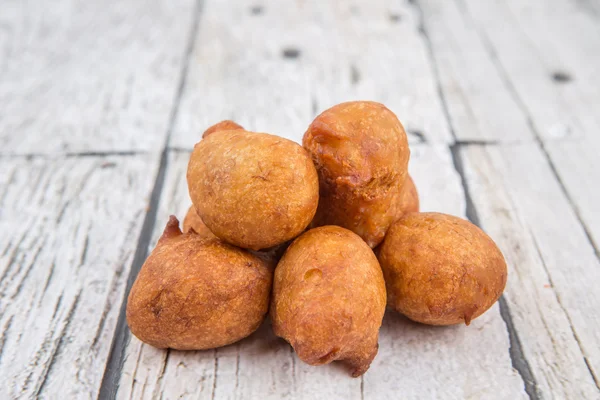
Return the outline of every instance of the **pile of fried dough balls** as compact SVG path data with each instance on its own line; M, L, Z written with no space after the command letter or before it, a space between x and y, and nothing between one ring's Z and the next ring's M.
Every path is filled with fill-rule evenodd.
M490 308L502 294L507 280L507 266L498 246L481 230L466 220L436 212L420 213L416 187L407 172L410 153L404 128L394 113L378 102L357 101L339 104L323 112L311 123L303 137L303 146L271 134L250 132L231 121L223 121L208 129L193 149L186 174L192 205L185 217L182 232L176 217L172 215L157 245L146 260L129 294L126 317L132 333L144 342L161 349L200 350L224 346L243 339L256 330L269 312L274 333L289 342L300 359L311 365L323 365L339 359L348 365L353 377L366 373L378 350L378 335L386 306L417 322L434 325L467 324Z

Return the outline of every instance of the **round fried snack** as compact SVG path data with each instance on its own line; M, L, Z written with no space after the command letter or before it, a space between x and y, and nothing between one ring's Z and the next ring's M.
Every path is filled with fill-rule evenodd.
M386 281L389 305L412 320L430 325L449 325L463 322L468 325L474 319L490 308L498 299L504 290L507 279L507 266L502 254L492 239L476 226L465 220L453 216L437 213L412 213L406 215L391 226L382 244L378 250L378 256Z
M287 250L275 269L271 317L275 334L283 338L291 344L300 359L311 365L323 365L339 359L350 366L353 376L360 376L368 369L377 352L378 346L378 335L386 305L385 285L380 267L372 251L361 238L349 230L335 226L326 226L310 230L296 239Z
M395 220L399 219L404 215L408 213L415 212L419 212L419 198L417 190L413 180L410 175L407 175L404 185L403 185L396 205Z
M243 130L242 126L230 120L225 120L213 125L205 130L202 136L202 138L204 138L216 132L223 131L232 130L236 130L240 129Z
M395 220L395 205L399 200L400 192L407 175L407 167L410 154L406 134L402 125L394 113L381 104L373 102L359 101L339 104L323 112L312 122L303 138L303 145L311 154L319 174L320 190L320 202L315 218L311 226L336 225L349 229L361 236L371 247L377 246L382 240L391 223Z
M187 233L191 230L200 236L204 238L217 238L206 226L202 220L198 215L194 207L190 206L183 221L183 232Z
M196 234L204 238L211 239L218 239L205 225L196 212L193 206L190 206L183 222L183 232L187 233L191 231ZM287 241L279 245L269 248L255 251L248 250L253 254L259 257L267 262L269 266L274 267L277 263L291 242Z
M271 270L262 259L246 251L224 243L216 239L205 239L193 233L182 234L177 219L172 215L157 245L144 264L129 294L126 312L126 318L132 333L142 341L155 347L185 350L197 350L214 348L233 343L249 335L258 328L267 313L272 279Z
M187 178L190 196L198 214L213 234L225 241L240 247L256 250L276 246L299 235L308 225L314 216L318 203L318 177L314 166L307 152L300 146L292 141L268 134L236 130L221 132L217 135L211 135L196 144L188 165Z

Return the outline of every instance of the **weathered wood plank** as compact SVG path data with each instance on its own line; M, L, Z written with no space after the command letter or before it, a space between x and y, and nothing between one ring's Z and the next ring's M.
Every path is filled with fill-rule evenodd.
M224 348L199 352L183 352L158 350L142 344L134 336L130 339L118 392L118 399L163 397L168 398L190 397L195 395L226 399L281 398L330 398L342 396L352 399L386 397L400 389L406 399L444 395L457 398L494 396L509 399L524 397L523 384L517 372L512 369L508 351L509 343L505 324L496 307L468 327L435 328L414 324L393 313L387 315L380 335L380 351L372 366L363 379L351 379L343 367L336 364L320 367L308 366L298 359L287 344L274 336L268 321L250 338ZM411 171L421 192L423 209L440 211L463 215L465 208L464 196L459 177L453 167L450 152L446 146L413 145ZM185 178L188 156L188 152L174 152L170 156L163 194L160 202L153 245L170 213L176 213L181 219L190 203ZM466 376L465 370L474 371Z
M531 294L525 298L540 298L547 306L534 308L513 291L508 303L522 317L516 317L515 324L523 335L522 344L542 393L556 393L572 397L581 390L589 397L597 383L598 371L597 337L582 332L596 331L598 322L594 317L585 321L576 317L580 312L598 301L592 292L586 292L584 283L594 280L599 254L597 245L600 234L600 217L597 206L600 196L595 184L599 179L597 157L600 147L597 133L600 123L592 108L600 102L600 89L589 83L600 68L600 62L592 48L600 45L597 25L572 2L566 0L521 2L515 1L460 1L439 3L431 0L420 0L426 29L455 134L462 141L483 140L524 144L513 147L504 147L497 157L512 167L519 165L521 170L484 168L483 179L492 187L500 180L508 181L505 189L513 195L517 209L533 201L540 204L519 211L522 221L514 222L514 216L504 218L497 212L490 215L490 224L500 232L512 224L522 223L520 237L528 244L506 249L514 258L536 264L540 271L521 276L524 282L518 284ZM562 303L537 293L537 286L561 279L561 272L548 267L555 263L561 265L584 264L580 271L583 281L568 279L568 284L556 285L550 290ZM477 204L477 209L505 201L506 195L495 189ZM524 179L521 175L529 176L529 185L518 191L511 187L515 178ZM480 172L487 161L485 153L468 161ZM550 202L555 205L552 221L538 217ZM564 228L549 229L556 221L566 223ZM574 295L580 303L566 303ZM506 238L508 242L516 246L519 241ZM551 317L546 313L548 309L557 310Z
M125 287L125 283L155 173L156 158L151 156L113 157L30 158L0 158L0 186L3 191L0 200L0 309L0 398L66 397L71 398L96 398L100 385Z
M240 0L206 1L186 89L173 137L173 146L191 148L205 128L222 119L233 119L249 129L268 132L290 138L302 135L315 114L339 102L360 99L381 101L397 113L409 131L412 144L424 141L445 143L451 140L447 125L439 117L441 106L425 48L416 30L414 10L406 3L384 0L372 1L368 3L323 1L316 0L288 3L270 0L255 4Z
M181 73L183 59L196 4L194 0L164 0L149 2L140 0L79 2L74 0L32 1L9 0L2 2L0 17L0 153L38 153L128 151L161 151Z
M458 4L458 1L417 0L417 5L420 9L427 41L432 51L436 66L436 70L449 115L457 140L466 141L501 142L524 142L534 140L534 135L528 124L527 117L506 87L506 83L496 67L495 60L487 53L484 41L478 34L477 28Z
M596 182L600 178L596 166L597 155L600 150L600 139L596 133L600 128L600 122L596 110L600 101L599 85L594 85L600 65L595 49L600 48L600 30L595 19L581 9L580 5L568 0L520 2L439 2L422 0L427 29L439 67L441 81L458 137L464 140L487 138L500 141L540 139L570 199L600 257L600 216L595 205L600 203L600 193L591 182Z
M476 320L469 326L433 327L414 323L393 312L387 312L380 335L380 352L372 367L372 372L365 375L364 390L365 398L388 398L394 394L410 399L429 398L486 398L509 399L526 398L521 377L512 367L508 351L510 344L505 323L501 318L497 304L491 310ZM444 212L465 218L465 198L459 175L454 168L451 154L447 147L413 146L411 161L411 173L414 177L422 199L422 210Z
M486 39L488 49L493 49L497 57L497 65L507 77L516 98L530 122L532 128L542 140L559 178L600 257L600 214L596 205L600 203L600 191L586 183L600 180L597 165L597 156L600 151L600 118L597 111L600 101L600 87L597 83L600 60L597 55L600 44L600 28L595 17L588 12L576 0L558 0L551 2L537 0L525 3L511 0L506 2L492 2L489 7L482 7L481 2L468 1L465 10L472 18L476 27ZM600 366L596 365L595 369L598 376ZM499 20L505 21L500 27Z
M423 209L464 215L465 201L447 144L452 141L443 105L459 142L503 142L503 146L456 146L454 156L464 159L463 175L482 225L499 242L512 268L505 301L541 397L596 398L599 392L594 377L600 365L597 306L593 283L598 280L598 253L589 242L600 239L599 193L596 189L599 120L596 112L600 91L593 83L599 69L597 27L575 1L542 2L420 1L445 103L441 103L416 7L382 0L364 4L309 1L291 5L273 0L250 6L242 1L209 2L198 34L180 112L176 119L173 146L190 149L205 127L221 118L232 118L251 129L268 131L298 140L315 113L337 102L360 98L382 101L399 114L411 133L414 154L411 169L423 197ZM47 159L0 158L0 227L0 312L0 397L41 396L96 397L111 340L140 223L154 171L149 157ZM63 0L52 5L27 6L15 1L4 4L0 19L0 142L4 153L152 151L162 146L179 77L193 6L190 0L156 4L136 2L79 5ZM350 379L338 364L317 368L303 364L265 323L256 334L238 344L205 352L159 351L130 338L118 398L377 398L401 393L402 397L524 398L522 378L510 366L507 329L496 307L468 327L434 328L413 324L390 312L382 328L380 354L363 379ZM172 152L154 235L155 241L168 214L183 216L189 204L185 182L186 152Z
M597 398L600 394L590 370L598 356L598 343L600 339L597 328L600 319L596 311L600 300L594 284L600 279L600 266L582 228L548 167L544 154L535 143L509 146L469 146L459 151L465 159L465 176L482 225L498 242L512 267L505 295L527 359L537 382L539 392L545 397L558 398Z
M206 126L220 119L231 118L251 129L271 132L299 141L305 128L316 113L337 102L362 98L382 101L392 108L412 131L411 142L417 144L425 141L441 145L413 147L412 170L423 198L423 208L464 215L464 195L446 143L451 140L426 48L419 34L416 11L411 5L380 1L368 5L310 1L292 5L271 1L247 8L246 4L231 1L206 3L173 138L173 146L190 150ZM301 363L284 342L274 337L267 322L256 334L238 344L213 351L187 353L156 350L142 344L134 337L129 340L118 398L187 397L192 393L217 398L326 398L343 396L352 399L392 396L399 387L405 397L413 398L444 393L452 397L491 395L501 398L525 397L523 381L511 366L507 328L496 307L470 326L439 329L415 325L393 314L388 315L382 331L380 353L369 372L362 379L351 379L338 364L316 368ZM159 233L168 214L175 212L181 217L189 205L184 178L188 154L180 152L171 156L155 234ZM476 363L480 368L463 380L456 379ZM324 36L323 31L335 26L336 34Z

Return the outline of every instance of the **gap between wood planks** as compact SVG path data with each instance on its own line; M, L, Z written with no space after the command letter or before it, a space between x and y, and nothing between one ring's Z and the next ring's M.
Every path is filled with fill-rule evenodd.
M146 151L101 151L99 152L77 152L55 153L0 153L0 158L24 158L28 160L35 159L49 159L57 157L72 158L104 157L115 156L124 156L122 157L150 154Z
M506 300L503 295L499 298L500 314L506 325L509 336L509 341L510 345L509 350L510 357L514 368L518 371L525 384L525 391L531 399L539 399L541 398L536 380L532 373L531 368L523 352L522 345L513 322L512 316ZM469 221L478 226L481 227L477 210L474 204L465 174L462 157L460 153L459 146L451 144L450 148L452 159L455 169L459 175L465 196L466 206L466 215ZM443 104L446 104L444 99Z
M495 49L488 35L479 28L477 24L473 24L477 33L481 39L489 56L497 70L506 88L525 116L528 125L531 131L535 135L535 140L543 153L555 179L558 181L560 187L584 232L590 244L593 248L597 259L600 260L600 248L594 240L589 228L583 219L580 212L571 195L568 191L563 180L558 173L556 166L551 157L548 151L540 133L533 121L532 117L525 104L512 82L506 69L499 59ZM474 20L468 9L462 0L455 0L457 4L465 14L472 20ZM554 79L561 82L560 73L555 73ZM595 381L597 377L593 376ZM428 46L431 47L428 41Z
M575 216L595 254L596 258L600 261L600 249L594 239L590 229L584 220L573 198L569 192L565 183L559 173L555 163L550 154L539 130L534 122L533 117L527 106L525 101L519 93L515 85L511 79L507 69L500 59L491 39L485 31L477 24L473 23L476 32L483 44L484 48L497 71L508 92L518 106L525 117L527 125L534 136L535 141L542 153L554 178L558 183L560 189ZM563 309L568 320L574 338L579 346L581 354L589 372L597 388L600 389L598 378L591 367L588 358L585 354L584 349L569 315L564 308L558 294L557 299L559 304ZM462 11L471 21L475 21L475 19L464 2L464 0L455 0L457 5ZM557 82L566 82L571 79L569 74L559 73L553 73L553 79ZM545 267L537 242L534 240L536 248Z
M151 194L149 207L145 217L128 277L113 338L107 363L99 391L99 398L112 399L116 397L120 375L124 360L124 352L130 337L125 318L126 304L126 298L141 267L147 257L149 244L151 240L166 172L168 164L168 156L170 140L184 90L186 85L189 65L197 34L203 2L202 0L196 0L194 15L180 73L180 78L168 124L165 141L161 156L159 168Z
M192 46L195 35L194 33L189 47L183 62L183 71L168 128L165 147L163 148L160 166L152 193L150 207L145 217L125 292L127 294L136 275L147 254L147 249L152 229L154 226L157 208L158 198L163 187L168 160L166 156L169 151L177 151L186 152L192 150L168 147L169 139L178 110L181 94L185 86L185 80ZM106 385L113 391L115 379L111 380L111 373L119 374L122 363L122 347L117 346L117 342L121 339L120 345L124 346L129 335L124 322L124 301L123 303L113 340L105 374L102 382L100 395L106 394ZM498 143L491 141L481 141L473 140L461 141L457 140L450 146L457 171L460 174L467 201L467 216L477 225L477 213L470 198L463 173L458 167L461 162L459 148L463 146L471 146L475 145L490 146ZM515 347L518 355L523 356L518 341L518 337L514 331L509 311L505 302L501 299L501 314L507 325L511 342L511 356L514 365L513 348L514 341L519 345ZM126 156L140 154L136 152L128 152L98 152L66 153L67 157L85 157L111 155L117 155ZM438 83L438 90L443 103L448 125L451 125L441 87ZM192 30L197 29L199 10L193 21ZM430 53L437 76L437 66L430 47ZM45 156L43 155L7 155L18 157L22 156L26 157ZM572 206L573 205L562 183L559 179L562 188ZM425 37L429 48L426 30L421 27L421 31ZM528 381L521 370L516 366L527 385ZM548 160L548 156L544 148L544 153ZM589 235L584 224L585 233ZM544 147L540 140L539 145ZM116 366L116 370L110 369Z
M0 158L25 158L29 160L36 158L50 158L57 157L76 158L99 157L105 157L120 156L124 157L150 154L149 152L143 151L107 151L105 152L75 152L55 154L31 153L16 153L0 154ZM455 146L459 147L466 146L493 146L500 145L507 147L524 143L523 141L505 142L500 143L498 140L465 140L455 139L450 145L450 147ZM186 153L191 153L193 148L174 146L166 146L162 152ZM586 229L586 234L590 235ZM419 143L426 143L425 141Z
M425 25L423 13L420 5L417 0L408 0L416 9L418 17L418 31L422 34L433 69L434 76L438 94L440 98L444 115L455 144L449 146L455 168L460 177L462 186L465 194L466 206L466 215L469 220L476 225L480 226L479 218L469 190L468 184L464 173L463 162L459 150L461 143L457 138L450 116L447 101L441 83L438 63ZM506 325L509 336L509 340L510 346L509 351L511 360L513 367L517 370L523 381L525 386L525 390L530 399L536 400L540 399L540 394L538 389L538 385L523 351L520 339L513 323L509 308L503 296L499 300L500 310L501 316ZM462 145L471 145L475 144L484 145L493 145L498 143L494 141L464 141Z

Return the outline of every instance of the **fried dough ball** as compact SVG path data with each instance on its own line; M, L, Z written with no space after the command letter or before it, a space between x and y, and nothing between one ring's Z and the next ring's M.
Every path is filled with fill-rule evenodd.
M462 323L467 324L487 310L496 302L504 290L507 279L507 266L502 254L492 239L476 226L465 220L453 216L437 213L412 213L406 215L391 226L382 244L378 250L378 256L386 281L389 305L412 320L430 325L448 325Z
M202 138L204 138L216 132L222 131L235 130L239 130L237 129L243 130L242 126L230 120L225 120L213 125L205 130L202 136Z
M186 233L192 231L203 238L212 239L218 239L205 225L196 212L193 206L190 206L183 222L183 232ZM290 241L286 242L270 248L254 251L250 250L250 252L260 257L267 262L270 266L274 267L277 263L289 245Z
M382 240L391 223L396 219L395 206L407 174L407 167L410 153L406 134L402 125L394 113L378 102L356 101L337 105L323 112L312 122L303 138L303 146L310 152L319 174L320 190L320 202L315 218L311 226L336 225L349 229L361 236L371 247L377 246Z
M197 234L202 237L211 239L216 237L206 226L202 220L198 215L194 207L191 205L187 212L183 221L183 232L188 233L191 229Z
M178 220L172 215L157 245L144 264L129 294L126 312L126 318L132 333L142 341L155 347L185 350L198 350L218 347L233 343L249 335L256 330L264 319L268 309L272 278L271 270L263 260L249 252L224 243L216 239L205 239L193 233L184 234L180 231Z
M406 180L401 190L398 201L396 205L396 220L400 218L404 215L408 213L414 212L418 212L420 207L418 193L415 185L413 180L410 175L407 175Z
M337 226L325 226L310 230L296 239L287 250L275 269L271 315L275 334L283 338L291 344L300 359L311 365L323 365L339 359L349 365L353 376L360 376L368 369L378 350L378 335L386 305L386 291L381 269L373 252L359 236L348 230Z
M292 141L268 134L237 130L221 132L217 135L211 135L196 144L188 165L187 178L190 196L198 214L213 234L225 241L240 247L256 250L272 247L285 242L299 235L308 225L314 216L318 203L318 177L314 166L307 152L300 146Z

